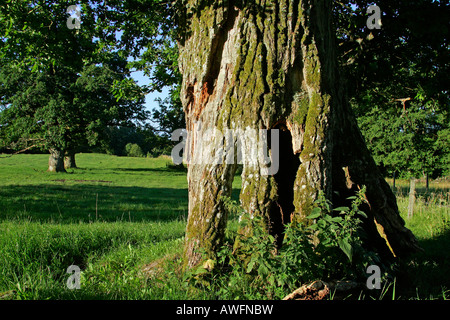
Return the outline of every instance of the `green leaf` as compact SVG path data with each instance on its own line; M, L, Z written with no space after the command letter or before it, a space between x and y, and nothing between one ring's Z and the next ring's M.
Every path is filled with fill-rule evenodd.
M263 275L267 275L269 273L269 269L263 264L261 264L258 269L258 274Z
M331 239L330 238L326 238L322 240L321 243L323 246L328 247L331 242Z
M345 239L340 239L338 242L340 249L346 254L350 261L351 263L352 261L352 247L349 242Z
M308 226L308 229L311 230L315 231L318 227L318 225L316 224L315 224Z
M38 63L36 62L33 66L31 72L33 72L33 73L37 71L38 67Z
M6 28L6 32L4 36L6 38L10 32L14 23L14 21L12 17L10 17L10 21L7 30Z
M361 217L365 218L369 218L368 217L366 213L362 211L358 211L358 213Z
M330 220L333 222L336 223L341 223L343 222L343 218L339 216L338 217L334 217Z
M321 216L321 209L317 207L312 209L311 214L306 217L308 219L315 219Z
M268 277L268 281L271 286L274 286L275 282L275 278L273 274L272 274Z
M322 229L323 229L325 228L327 224L326 225L326 221L321 219L322 220L318 220L317 223L318 227Z
M249 273L251 272L254 266L255 262L255 261L256 260L252 259L247 266L246 272Z
M201 266L197 268L194 273L196 275L205 274L203 273L208 273L209 271L202 266Z
M344 212L348 212L350 209L347 207L342 206L344 207L339 207L332 209L335 211Z

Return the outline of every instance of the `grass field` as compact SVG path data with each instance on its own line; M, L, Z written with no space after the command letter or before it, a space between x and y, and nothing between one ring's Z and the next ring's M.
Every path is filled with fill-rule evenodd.
M155 159L118 157L99 154L77 154L78 169L69 170L67 174L46 173L48 155L17 155L12 157L0 156L0 299L213 299L234 297L218 297L214 291L192 286L182 278L176 258L166 259L179 255L182 249L187 214L188 198L186 173L167 166L170 160L164 157ZM404 269L388 296L398 299L441 299L450 297L450 251L449 198L450 184L445 181L432 183L427 194L419 183L415 216L405 222L417 237L425 251L404 262ZM82 271L81 290L67 290L66 282L70 275L65 272L70 265L78 265ZM406 184L398 181L398 203L402 216L406 216L407 197ZM150 268L154 273L143 272L149 265L158 266L154 261L161 261L166 256L163 268ZM237 175L234 184L234 198L239 194L240 179Z

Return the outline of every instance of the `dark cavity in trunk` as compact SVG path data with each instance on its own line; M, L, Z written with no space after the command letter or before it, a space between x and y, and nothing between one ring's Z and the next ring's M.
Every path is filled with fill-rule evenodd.
M291 214L296 210L293 203L294 199L294 184L296 177L297 171L300 165L300 161L298 156L293 153L292 138L290 131L283 125L279 125L274 129L279 129L279 144L280 156L279 171L273 176L277 184L277 201L272 203L270 211L270 219L271 223L270 230L270 234L275 237L277 246L279 249L282 245L285 229L285 225L291 222Z

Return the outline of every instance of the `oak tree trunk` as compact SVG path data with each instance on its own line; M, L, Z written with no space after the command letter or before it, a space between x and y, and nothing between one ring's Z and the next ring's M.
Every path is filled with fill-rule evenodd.
M50 149L49 151L50 153L48 165L48 172L66 172L65 168L64 167L64 152L60 150L54 149Z
M65 169L77 168L76 162L75 159L75 152L66 152L64 159L64 165Z
M285 223L295 220L303 220L309 213L321 189L336 206L346 204L346 198L363 186L367 186L366 196L370 205L365 208L369 217L365 223L371 245L384 254L398 256L418 249L416 240L399 215L395 197L374 163L343 93L343 85L338 73L332 22L331 0L269 0L241 1L236 0L204 1L188 0L184 14L186 28L179 41L180 53L179 63L183 78L181 96L190 135L187 143L189 199L189 213L186 232L184 256L187 269L209 258L214 258L214 254L222 242L227 219L221 197L230 195L233 178L237 164L224 161L214 164L213 160L223 149L223 140L227 129L241 130L240 140L234 135L231 140L235 153L239 146L245 151L261 144L262 137L248 133L248 129L280 129L280 165L275 175L264 175L262 170L267 164L250 152L243 152L242 187L240 197L241 204L249 214L263 216L268 232L280 237ZM215 129L224 134L211 135L209 153L202 150L197 138Z

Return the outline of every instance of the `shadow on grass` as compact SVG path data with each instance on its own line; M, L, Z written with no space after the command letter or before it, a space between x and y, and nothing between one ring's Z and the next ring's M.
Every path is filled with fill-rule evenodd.
M137 172L146 173L144 172L153 173L153 172L160 173L164 173L177 174L177 173L185 175L187 171L186 165L176 165L172 163L168 162L163 166L155 167L149 167L145 166L139 167L131 167L127 166L123 167L97 167L93 168L91 167L87 168L79 167L72 169L77 171L99 171L104 172L102 171L123 172Z
M25 219L33 221L64 223L101 221L107 222L124 221L138 222L143 221L165 221L177 219L183 219L187 218L188 200L188 194L187 189L166 188L121 187L106 185L81 184L57 185L50 184L11 186L0 188L0 221L14 219L20 220Z
M450 293L450 279L449 275L450 267L450 228L434 238L419 241L419 244L425 251L414 254L405 264L403 268L405 272L399 276L399 287L403 289L401 293L404 296L423 299L438 298L443 299L443 292L446 292L447 300Z

